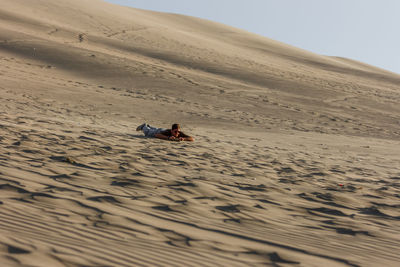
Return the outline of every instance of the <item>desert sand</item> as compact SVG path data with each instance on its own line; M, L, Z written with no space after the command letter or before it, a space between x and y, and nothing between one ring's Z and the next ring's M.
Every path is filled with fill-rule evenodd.
M225 25L183 15L159 13L114 5L98 0L0 0L0 266L400 266L400 75L348 59L319 55ZM196 137L196 142L171 142L144 137L135 127L144 122L166 128L176 122L181 123L183 131Z

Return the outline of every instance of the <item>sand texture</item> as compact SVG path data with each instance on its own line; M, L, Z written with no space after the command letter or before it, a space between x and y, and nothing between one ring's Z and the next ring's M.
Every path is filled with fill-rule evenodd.
M231 27L195 18L116 6L97 0L0 0L0 266L393 266L400 265L400 75L348 59L319 55ZM165 128L176 122L181 123L183 130L196 138L196 142L171 142L144 137L135 127L144 122Z

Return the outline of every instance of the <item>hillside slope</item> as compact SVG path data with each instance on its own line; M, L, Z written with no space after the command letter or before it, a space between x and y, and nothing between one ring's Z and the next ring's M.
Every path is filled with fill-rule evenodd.
M183 107L204 124L211 121L249 125L255 121L258 128L267 127L359 135L399 136L398 114L398 92L399 76L364 64L357 64L352 61L318 55L224 25L186 16L159 13L116 6L100 1L3 1L1 13L1 51L33 60L62 72L67 72L95 82L100 86L114 87L124 91L144 91L155 96L189 99L196 98L197 103L185 103ZM221 107L238 108L232 113L221 111L216 118L208 118L206 110L223 108ZM271 118L278 112L282 121L277 123ZM180 120L185 120L181 112L171 111ZM150 119L153 115L143 110L145 116ZM348 127L349 120L358 127ZM219 101L228 100L222 106ZM254 115L246 116L247 111ZM168 118L159 117L162 121ZM166 114L166 110L159 113Z
M397 266L400 261L398 250L399 239L400 154L400 76L366 64L343 58L322 56L232 27L192 17L141 10L113 5L97 0L0 0L0 266ZM135 129L144 122L163 128L177 122L182 123L183 131L195 137L196 142L171 142L145 137Z

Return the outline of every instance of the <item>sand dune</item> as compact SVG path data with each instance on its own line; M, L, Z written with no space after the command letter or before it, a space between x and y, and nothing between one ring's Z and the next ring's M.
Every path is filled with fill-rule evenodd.
M400 76L354 60L319 55L228 26L196 18L122 7L95 0L31 0L0 0L0 150L0 266L395 266L399 265L400 127ZM164 127L180 121L185 131L196 137L196 143L177 143L145 138L135 128L144 122Z

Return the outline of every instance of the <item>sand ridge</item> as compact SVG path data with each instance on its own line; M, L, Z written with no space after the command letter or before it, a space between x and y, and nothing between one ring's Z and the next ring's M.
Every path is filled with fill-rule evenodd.
M400 112L399 75L351 60L318 55L234 28L200 19L115 6L101 1L1 0L0 23L0 262L2 266L353 266L396 266L399 261L399 158ZM184 130L197 138L195 143L174 143L145 137L134 128L145 121L156 126L166 127L180 121Z

